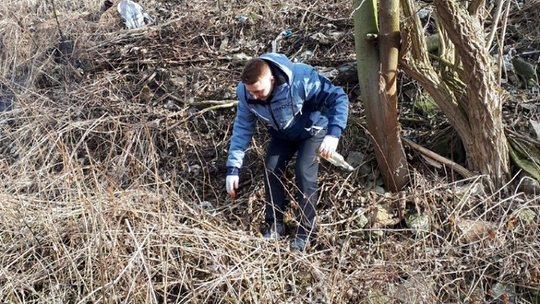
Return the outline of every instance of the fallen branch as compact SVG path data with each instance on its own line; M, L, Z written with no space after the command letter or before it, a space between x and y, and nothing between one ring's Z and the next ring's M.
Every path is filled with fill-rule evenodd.
M217 105L214 107L206 108L205 111L213 110L215 108L224 108L233 106L237 104L239 100L203 100L205 101L194 102L188 103L188 105L193 106L198 106Z
M402 140L408 145L419 152L424 156L428 157L449 167L454 170L465 178L471 178L475 176L475 174L458 164L438 154L415 143L408 139L401 137Z
M224 108L236 105L238 102L238 100L206 100L195 102L186 102L186 100L171 93L167 93L163 98L164 99L169 98L179 102L187 106L192 106L196 107L201 106L216 105L221 106Z
M205 108L199 111L189 115L189 116L167 127L170 129L177 127L179 125L184 123L190 119L196 116L198 116L210 111L219 109L232 107L236 105L238 103L237 99L232 101L222 101L216 105ZM202 101L197 103L198 104L212 104L220 101ZM193 105L196 103L192 103L189 105Z

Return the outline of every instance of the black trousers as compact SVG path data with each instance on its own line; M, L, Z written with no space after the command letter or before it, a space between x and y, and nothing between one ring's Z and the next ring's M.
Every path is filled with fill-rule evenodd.
M316 206L318 199L318 171L319 165L317 151L326 133L324 129L314 136L300 141L293 141L285 140L272 136L267 151L265 161L265 197L266 201L265 220L267 223L282 222L284 214L286 211L286 192L295 192L300 209L298 216L300 225L298 234L310 234L314 232L316 216ZM297 154L295 172L296 190L292 187L286 188L282 180L287 165L296 152Z

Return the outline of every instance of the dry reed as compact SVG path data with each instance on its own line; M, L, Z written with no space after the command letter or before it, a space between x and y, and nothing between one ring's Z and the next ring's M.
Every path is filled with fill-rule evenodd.
M223 188L228 141L234 112L230 109L201 113L190 101L231 99L241 65L227 56L243 52L250 57L268 50L269 42L282 29L292 28L296 34L282 46L291 56L314 45L312 63L338 63L351 59L353 39L343 38L333 45L319 46L305 36L334 26L350 37L353 22L344 18L351 5L342 1L305 3L231 1L176 3L169 1L140 1L161 22L156 26L133 31L99 26L101 1L56 1L60 24L75 46L67 59L58 58L53 48L60 39L48 1L4 1L0 8L2 26L0 32L1 101L15 100L12 110L0 113L0 303L485 303L493 300L503 286L507 297L517 297L524 303L537 303L540 268L538 219L539 197L521 193L485 195L481 190L481 178L454 182L433 172L413 172L413 184L404 193L382 195L358 185L367 178L358 172L347 175L323 164L321 175L320 235L317 246L306 253L290 252L286 240L264 242L258 232L263 204L261 166L265 134L258 132L242 173L242 190L237 200L228 199ZM377 205L388 204L398 217L410 207L429 214L431 231L416 235L400 221L392 226L375 226ZM342 149L371 151L362 128L352 125L345 135ZM486 229L472 232L463 228L464 220L486 224ZM359 225L362 209L370 217L368 226ZM230 51L218 51L228 34ZM249 18L245 25L238 22L238 14ZM361 114L361 106L354 103L352 113ZM526 210L532 219L522 217Z

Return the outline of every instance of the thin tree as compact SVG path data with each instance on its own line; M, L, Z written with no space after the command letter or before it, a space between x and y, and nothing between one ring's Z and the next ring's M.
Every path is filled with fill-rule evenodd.
M408 174L406 158L400 138L400 129L398 121L396 85L397 81L397 69L400 39L399 20L399 0L381 0L380 19L383 21L379 30L376 0L354 0L354 14L355 44L357 63L357 67L361 96L366 113L367 127L373 139L375 154L385 186L392 191L398 191L408 183Z

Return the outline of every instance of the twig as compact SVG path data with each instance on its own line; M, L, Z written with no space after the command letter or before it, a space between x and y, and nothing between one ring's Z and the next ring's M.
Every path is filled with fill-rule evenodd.
M494 15L492 19L493 19L493 23L491 31L489 35L488 40L486 44L486 49L490 49L495 35L497 31L499 21L502 10L504 0L497 0L496 3L496 10Z
M503 68L506 72L506 70L505 64L503 64L503 57L504 41L506 33L506 30L508 22L508 16L509 14L511 1L507 1L507 4L505 10L501 27L501 34L498 40L499 45L498 50L499 48L498 57L498 66ZM501 81L501 77L502 77L500 69L497 72L497 81L500 85Z
M61 27L58 18L57 14L54 0L49 1L51 2L52 7L54 15L57 25L57 26L61 41L64 41L65 39L65 37L61 29Z
M311 7L315 5L317 3L313 3L313 5L309 8L305 8L299 7L297 8L306 11L306 13L309 13L316 16L333 22L339 21L343 21L350 20L347 18L342 18L336 19L325 16L315 13ZM302 22L300 24L302 25L305 18L302 18Z

